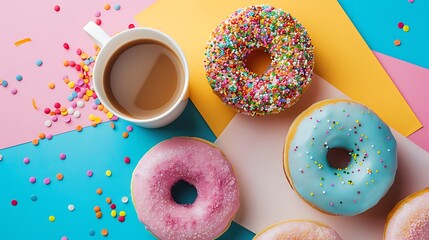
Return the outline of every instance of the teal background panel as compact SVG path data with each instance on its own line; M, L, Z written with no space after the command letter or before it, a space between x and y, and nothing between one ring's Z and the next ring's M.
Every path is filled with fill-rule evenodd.
M115 122L115 129L112 129L109 122L100 124L96 127L87 127L80 132L74 131L54 136L52 140L41 140L39 146L34 146L31 142L0 150L3 159L0 163L0 214L0 239L48 239L59 240L65 235L70 240L95 239L155 239L138 220L131 200L130 181L134 168L145 152L161 141L176 136L188 136L199 137L212 142L216 139L214 135L192 103L190 102L181 117L167 127L156 129L146 129L132 125L128 122L121 120ZM220 239L250 239L255 235L234 222L227 232ZM110 216L110 205L105 202L106 197L110 197L116 206L117 214L121 211L126 211L126 220L122 223ZM93 210L94 206L100 206L103 214L102 219L97 219ZM129 125L133 126L133 130L126 139L121 136ZM104 227L110 232L106 238L100 234ZM56 179L56 173L62 173L65 178L61 181ZM123 196L128 197L129 202L125 204L120 201ZM74 211L68 211L68 204L72 204L76 207ZM65 161L58 158L61 153L67 154ZM42 182L46 178L50 178L51 182L48 186ZM104 192L100 195L96 194L96 188L102 188ZM127 156L132 160L129 165L123 161ZM31 160L29 164L24 164L23 159L27 157ZM105 170L111 170L112 176L106 177ZM36 183L30 183L29 177L36 177ZM12 200L18 200L18 206L11 206ZM53 223L48 220L51 215L57 217ZM87 176L88 169L94 172L92 177ZM31 201L31 195L37 196L37 201ZM90 230L96 231L94 236L89 235Z
M415 0L414 3L410 3L406 0L381 1L367 0L337 0L340 4L369 46L372 50L418 65L422 67L429 68L429 61L426 59L429 54L429 0ZM405 32L396 25L401 22L410 27L410 32ZM393 43L396 38L401 41L401 46L395 46Z

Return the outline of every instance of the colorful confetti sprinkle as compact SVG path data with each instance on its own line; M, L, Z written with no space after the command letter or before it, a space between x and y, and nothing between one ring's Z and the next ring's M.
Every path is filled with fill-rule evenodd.
M19 40L14 43L16 45L14 46L19 46L25 43L30 42L33 40L30 38L25 38L20 40Z
M39 110L38 109L35 99L32 99L32 105L35 110Z
M102 236L108 236L108 230L106 229L102 229L101 232Z
M43 65L43 61L39 59L37 60L35 61L37 62L35 62L38 67L39 65L39 67Z
M394 40L394 45L396 46L400 46L401 45L401 41L399 39L395 39L397 40Z

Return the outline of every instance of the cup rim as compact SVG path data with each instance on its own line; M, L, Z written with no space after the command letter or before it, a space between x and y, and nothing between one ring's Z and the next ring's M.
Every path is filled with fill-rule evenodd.
M178 43L170 36L163 32L157 29L146 27L135 27L137 28L127 29L111 37L105 45L101 49L98 55L94 65L93 72L94 73L93 80L93 86L98 98L103 105L111 112L116 116L124 120L135 123L149 123L157 121L162 119L172 113L181 103L185 98L188 93L189 83L189 68L186 57L182 49ZM178 56L180 61L183 68L184 76L184 83L179 96L176 102L166 111L161 113L161 114L151 118L145 118L145 119L129 117L114 108L108 99L101 98L98 94L102 89L103 87L96 84L95 77L95 73L100 61L97 61L100 56L104 57L103 53L105 52L105 47L109 45L113 39L119 38L120 36L129 34L130 32L134 32L137 31L150 31L163 36L171 42L171 44L169 43L162 42L172 49ZM123 45L129 41L125 41L116 48L116 49ZM139 39L153 39L143 37ZM136 38L128 40L131 41L139 38ZM103 79L100 79L101 83L103 82ZM173 45L174 47L170 46Z

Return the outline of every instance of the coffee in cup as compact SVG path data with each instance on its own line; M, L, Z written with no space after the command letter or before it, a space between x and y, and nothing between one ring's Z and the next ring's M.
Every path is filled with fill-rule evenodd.
M157 30L148 28L137 28L126 30L110 38L96 23L90 22L83 28L95 41L101 48L94 67L93 79L95 91L102 104L119 117L145 127L160 127L168 124L178 117L185 108L188 98L188 88L189 76L187 62L181 49L169 36Z

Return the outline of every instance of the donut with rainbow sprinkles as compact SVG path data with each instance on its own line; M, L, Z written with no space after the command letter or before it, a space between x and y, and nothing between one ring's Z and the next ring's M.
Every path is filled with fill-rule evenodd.
M215 94L226 104L241 113L254 116L278 113L292 106L309 86L311 82L314 65L314 48L307 30L294 18L287 12L269 5L256 5L239 9L218 25L212 33L206 47L204 65L208 81ZM264 74L257 74L246 68L245 59L255 49L264 49L271 57L271 66Z

